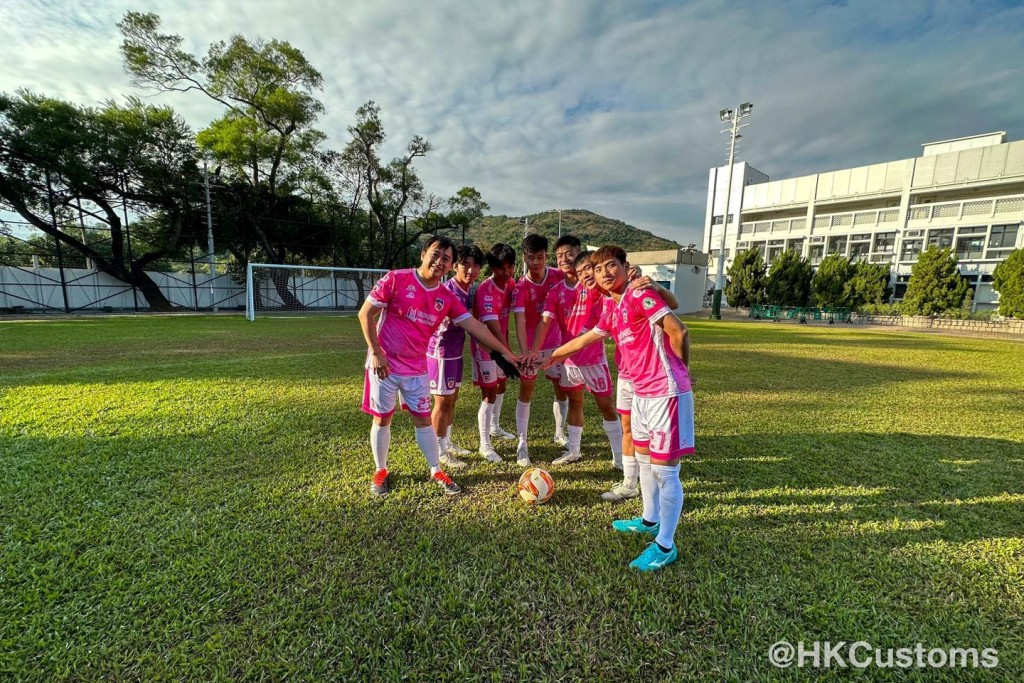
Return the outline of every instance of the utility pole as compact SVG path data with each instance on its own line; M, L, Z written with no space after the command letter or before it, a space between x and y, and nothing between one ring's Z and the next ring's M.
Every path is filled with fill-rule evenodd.
M216 269L215 270L214 240L212 226L212 211L210 189L208 165L204 160L203 171L207 216L207 236L208 260L210 272L209 283L211 299L211 306L214 313L218 312L215 287Z
M748 102L739 106L736 110L724 109L720 111L720 120L725 123L731 123L731 127L722 131L729 134L729 149L727 179L725 193L725 204L723 213L722 236L717 261L715 289L713 295L711 319L721 320L721 303L725 280L725 259L726 239L731 215L730 210L730 200L736 142L739 129L750 124L739 125L739 119L750 115L753 105ZM737 218L737 229L739 226L739 218Z

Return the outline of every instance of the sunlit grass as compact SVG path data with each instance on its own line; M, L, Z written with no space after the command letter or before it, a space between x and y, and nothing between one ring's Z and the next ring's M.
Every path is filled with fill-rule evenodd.
M40 680L182 679L647 680L843 677L844 671L775 670L765 655L775 641L865 640L881 647L995 647L1001 667L974 675L1016 682L1024 672L1024 345L1012 342L831 328L691 321L699 454L682 466L687 505L677 538L681 561L657 575L641 576L626 570L643 541L612 535L610 520L639 513L638 501L615 507L597 498L615 480L598 414L588 403L584 463L552 470L558 490L550 505L531 510L514 496L518 467L476 462L458 478L468 495L449 499L430 485L407 418L397 417L391 454L396 490L385 501L370 498L369 422L359 410L364 346L354 319L243 320L232 316L0 323L0 677ZM550 388L540 382L534 415L535 458L543 465L561 452L550 440ZM477 398L467 385L454 432L457 442L472 448ZM932 679L935 672L868 670L867 679ZM511 427L514 401L508 401L503 421Z

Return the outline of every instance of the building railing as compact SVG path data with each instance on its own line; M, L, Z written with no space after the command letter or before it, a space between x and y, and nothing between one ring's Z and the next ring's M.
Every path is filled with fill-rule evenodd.
M931 222L938 219L943 220L956 220L969 219L973 217L984 218L991 218L999 216L1016 214L1020 216L1024 210L1024 195L1013 195L1003 197L984 199L955 201L917 205L912 205L909 209L909 221Z

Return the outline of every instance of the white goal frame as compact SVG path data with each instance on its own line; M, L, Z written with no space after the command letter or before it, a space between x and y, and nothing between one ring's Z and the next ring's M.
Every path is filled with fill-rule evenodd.
M257 318L254 275L254 269L272 269L289 271L288 280L296 294L301 292L307 300L303 302L309 308L294 311L294 314L335 312L339 310L335 303L340 295L353 306L346 310L357 310L362 304L357 295L353 297L349 287L339 289L338 282L352 283L356 280L362 280L364 287L364 298L370 291L377 280L390 271L386 269L333 267L302 265L288 265L261 263L248 263L246 270L245 292L246 300L246 317L250 322ZM306 282L295 282L306 279L300 274L305 271L329 271L331 287L327 288L319 286L327 279L321 276L309 279L316 282L318 286L307 289ZM339 280L333 276L342 273L350 276Z

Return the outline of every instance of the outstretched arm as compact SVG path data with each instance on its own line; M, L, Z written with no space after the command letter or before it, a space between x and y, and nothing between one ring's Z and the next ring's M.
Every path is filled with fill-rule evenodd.
M549 359L545 362L544 367L546 368L556 364L571 355L596 342L603 341L605 337L592 330L584 333L555 349Z
M457 324L469 333L485 346L502 354L512 363L517 363L520 359L509 348L493 335L486 325L473 317L469 316Z

